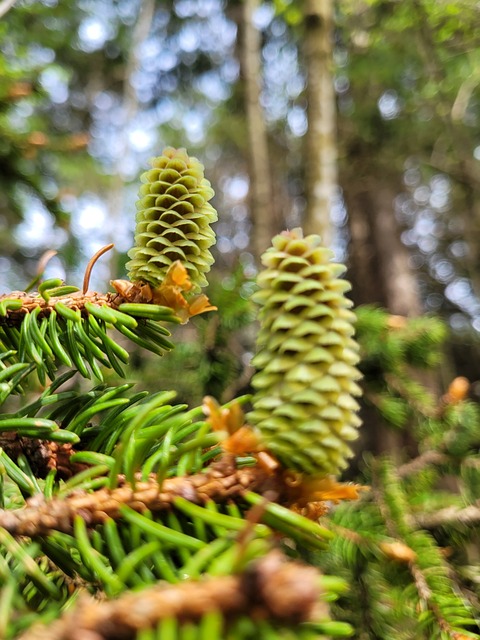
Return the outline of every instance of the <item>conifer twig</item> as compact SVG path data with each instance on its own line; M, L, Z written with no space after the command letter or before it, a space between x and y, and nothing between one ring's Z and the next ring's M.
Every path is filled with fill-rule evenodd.
M397 471L400 478L404 478L420 472L430 465L440 465L448 462L449 458L446 454L439 451L430 450L423 453L407 463L400 466Z
M23 535L31 537L46 535L53 531L71 532L74 519L79 513L90 527L104 522L109 518L117 519L121 517L121 507L127 506L138 512L150 511L156 512L171 508L176 498L181 497L195 504L204 504L208 501L223 502L228 499L241 496L245 491L256 491L272 487L277 480L275 476L270 476L258 467L235 469L230 466L225 468L225 461L220 461L211 467L207 473L165 479L161 485L155 476L145 482L139 481L133 486L127 482L115 489L102 488L92 493L79 490L62 499L58 498L47 500L40 494L30 498L24 508L13 510L0 510L0 525L13 535Z
M0 4L0 18L4 16L15 4L17 0L3 0Z
M114 247L113 243L104 246L95 253L89 261L86 268L84 276L82 291L83 295L87 293L89 286L91 272L95 264L100 257Z
M458 524L466 526L477 525L480 521L480 501L477 501L476 503L463 508L455 506L450 506L433 513L427 514L420 514L415 516L416 524L422 528L430 530L441 526Z
M420 538L413 533L416 528L421 527L426 528L419 519L414 517L409 511L398 473L386 460L383 465L378 464L375 472L377 499L388 528L403 542L408 541L415 555L407 563L415 585L419 600L419 607L430 611L441 633L450 638L461 638L454 630L454 625L458 624L459 614L456 618L456 622L451 622L448 618L455 619L452 613L452 606L448 606L438 598L439 582L439 573L448 576L448 564L441 555L437 546L431 544L430 538L425 534L420 534ZM461 607L463 614L467 613L467 606L460 598L455 602L457 598L453 585L448 593L456 607ZM420 547L422 535L433 555L425 562L427 551L424 546Z
M50 249L43 253L37 265L36 274L32 281L28 284L25 290L27 292L34 288L43 276L45 270L48 263L58 252L54 250Z
M230 619L254 613L260 618L272 619L285 624L295 625L327 615L320 602L320 575L315 568L286 560L280 552L274 550L249 567L242 574L207 578L200 581L188 581L175 585L159 584L141 591L127 593L115 600L105 601L83 598L73 610L48 627L34 626L22 636L22 640L77 640L84 639L109 640L116 639L129 640L135 638L139 631L156 627L163 618L174 618L181 622L199 622L204 615L217 610L224 618Z
M0 315L0 325L8 324L10 326L20 326L26 313L30 313L39 306L40 308L39 317L49 316L54 308L56 303L60 302L74 311L79 310L85 313L85 304L89 303L101 306L104 305L117 309L119 305L126 301L117 293L108 293L88 292L85 296L80 292L67 296L56 297L52 296L46 301L42 296L19 291L15 291L0 296L0 301L10 299L20 300L22 304L21 308L17 309L8 309L8 313L4 316Z

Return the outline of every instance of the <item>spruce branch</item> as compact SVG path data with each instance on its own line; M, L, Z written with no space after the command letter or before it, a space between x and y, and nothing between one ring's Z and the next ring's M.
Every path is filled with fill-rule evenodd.
M471 612L469 604L457 593L457 589L452 579L452 574L435 541L424 531L415 529L418 523L410 512L408 502L399 477L389 460L386 459L375 465L375 490L377 502L385 518L389 531L410 547L415 554L408 563L418 596L418 609L427 613L419 621L419 625L429 629L431 637L441 637L445 634L452 638L458 637L458 630L471 624Z
M26 314L31 313L38 309L38 318L49 317L56 308L57 303L61 303L74 313L79 311L84 317L88 315L88 305L104 306L117 311L122 303L126 303L128 299L116 292L101 293L92 291L76 292L71 295L51 296L47 299L37 292L30 293L21 291L14 291L7 294L0 295L0 305L5 305L6 313L0 315L0 326L15 327L20 327ZM18 301L20 304L12 308L11 301Z
M438 414L435 405L435 398L419 383L412 379L411 373L404 373L402 377L398 371L394 374L385 374L385 381L390 388L398 393L400 397L406 399L410 407L421 415L428 417L434 417Z
M160 356L174 346L167 338L171 333L158 322L180 322L170 307L153 304L131 303L118 293L79 292L71 293L69 288L55 287L42 289L39 293L15 292L0 296L0 350L5 351L6 369L1 375L7 376L10 367L28 362L34 364L41 383L47 384L47 378L55 379L58 363L78 370L84 378L90 378L92 374L99 380L104 380L99 364L113 369L123 377L122 363L128 362L129 356L127 351L109 335L108 330L113 327L131 341Z
M428 449L412 460L402 465L397 471L400 478L407 477L421 472L431 466L443 466L450 463L461 463L468 467L474 467L476 462L469 454L478 444L478 421L479 415L477 406L466 397L470 384L465 378L457 377L450 383L447 393L443 395L433 417L426 414L426 418L434 418L428 421Z
M54 379L59 361L69 368L74 367L87 379L93 374L98 380L104 380L99 364L114 369L120 376L124 376L121 364L128 362L128 352L108 335L108 329L114 328L132 342L158 355L173 348L174 344L168 340L170 332L158 322L172 323L187 322L192 316L216 309L203 293L192 297L187 294L193 287L186 268L180 261L174 261L166 271L163 282L154 289L146 282L133 283L122 280L111 281L116 292L102 293L87 290L91 269L96 259L112 246L108 245L93 255L85 273L83 291L78 291L76 287L64 286L59 279L48 280L40 284L36 293L16 291L0 296L0 355L11 364L34 362L41 384L47 384L47 378Z
M226 455L208 467L205 473L167 478L161 483L154 473L145 482L138 473L133 484L123 476L118 477L119 486L114 489L107 488L103 482L93 493L80 489L46 500L42 494L33 495L22 509L0 511L0 526L13 535L33 537L46 536L55 531L75 535L77 518L90 530L109 521L136 520L135 513L144 514L155 519L165 513L168 522L175 512L193 520L200 520L239 531L245 527L241 508L234 519L220 515L212 515L211 511L217 504L238 505L250 505L257 513L256 520L265 523L252 526L259 535L265 536L273 529L303 544L305 548L323 549L333 536L332 532L303 514L308 508L297 509L298 501L289 509L292 500L299 501L299 495L297 488L292 491L287 475L281 469L274 473L259 466L236 469L233 456ZM326 487L319 487L320 493L335 500L357 498L357 487L333 483ZM326 512L325 503L312 502L314 520ZM306 495L299 503L308 507ZM324 505L320 512L318 504Z
M73 609L49 627L36 626L21 636L21 640L77 640L88 638L99 640L132 640L143 630L154 628L163 620L171 618L182 624L189 622L199 623L205 615L217 611L225 621L245 616L255 616L258 620L266 619L293 626L303 622L328 618L328 610L321 600L321 576L315 568L296 562L288 562L279 551L273 551L264 557L253 563L242 574L217 577L207 577L199 581L187 581L177 585L158 584L138 592L129 592L112 601L100 601L83 597Z
M277 481L259 467L248 467L241 469L232 468L230 464L221 461L210 466L206 473L201 473L190 476L166 478L161 485L155 475L147 481L137 481L134 488L128 481L114 489L103 488L91 493L79 490L62 499L56 498L46 501L43 495L36 495L29 499L24 509L0 510L0 525L12 534L33 537L47 535L53 531L71 533L75 517L80 514L89 527L103 523L109 518L120 519L122 506L128 507L138 512L150 511L155 512L167 510L173 506L176 498L183 498L190 502L203 505L210 500L217 502L224 502L229 499L241 497L247 491L264 491Z
M32 628L24 637L94 640L105 638L192 637L181 625L189 623L196 637L219 638L223 630L233 637L248 637L234 624L258 620L263 638L289 637L306 640L305 628L328 637L352 632L350 628L328 620L328 611L317 604L335 595L334 576L329 583L314 568L288 562L277 552L269 553L276 540L274 531L306 550L323 550L335 535L317 521L329 510L326 502L357 498L362 486L338 484L332 475L340 472L352 454L349 444L358 435L358 346L353 338L355 317L344 294L351 286L341 277L345 267L330 262L331 253L316 235L305 238L299 229L277 236L265 257L266 272L260 276L257 300L263 306L251 426L245 425L234 406L214 408L209 420L198 420L202 409L169 404L175 392L140 393L120 398L131 385L96 385L89 393L54 392L74 370L102 381L102 367L111 367L121 376L129 353L109 335L111 329L159 356L173 347L161 322L186 322L192 315L215 309L201 292L213 260L210 249L216 239L211 226L218 216L209 201L214 194L199 162L184 151L167 148L142 177L134 242L127 268L131 280L113 280L113 294L89 291L91 269L111 245L101 248L88 263L81 291L56 279L42 280L47 253L32 284L39 292L14 292L0 298L0 391L7 395L17 389L33 365L46 391L15 414L0 416L1 461L8 479L6 508L0 511L1 542L9 555L0 558L0 579L20 564L25 574L14 606L0 605L0 636L4 616L14 634L36 620L60 616L62 607L72 608L50 629ZM82 578L92 594L118 600L72 603L65 578ZM222 441L213 423L217 417L228 437ZM42 585L47 597L38 596L34 578ZM181 586L152 586L160 579ZM59 362L70 371L57 377ZM30 544L32 551L27 562L21 559ZM125 594L130 587L144 591ZM315 628L301 625L315 620Z

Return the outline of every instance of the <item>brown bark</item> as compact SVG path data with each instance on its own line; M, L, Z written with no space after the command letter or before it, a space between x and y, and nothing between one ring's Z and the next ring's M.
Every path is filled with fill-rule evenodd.
M110 640L118 639L133 640L143 630L154 628L164 619L173 618L181 622L198 622L208 613L218 612L224 620L231 620L241 616L255 616L259 619L273 620L282 624L293 625L328 615L326 606L320 603L319 573L315 568L296 562L287 561L279 551L272 551L268 555L252 564L242 573L230 576L210 577L200 581L188 581L175 585L161 584L149 587L139 592L127 592L115 600L100 601L85 597L79 601L78 605L49 627L37 626L28 631L22 636L22 640Z
M378 186L375 195L376 214L373 219L373 231L378 254L382 280L386 283L387 307L392 313L407 316L419 316L422 310L416 279L408 262L408 252L401 240L401 233L394 214L394 200L395 194L387 187Z
M480 297L480 181L473 180L465 186L465 190L466 210L463 211L463 237L468 245L467 255L465 259L465 264L472 287L477 297Z
M305 4L305 17L304 54L307 71L307 102L308 130L305 141L305 183L306 205L304 228L306 233L319 233L322 237L324 242L328 247L332 235L330 217L331 206L337 184L336 114L336 105L332 71L333 0L308 0Z
M244 0L243 7L241 63L243 77L245 88L245 102L247 118L249 174L250 184L250 201L252 229L252 250L257 261L263 252L270 246L271 239L275 232L275 228L268 146L267 130L262 107L260 102L261 86L261 34L255 26L253 20L254 13L259 4L259 0Z
M0 326L4 325L11 326L21 325L25 314L33 312L38 307L40 307L39 317L49 316L57 303L61 303L73 311L79 310L83 313L86 313L84 304L89 303L100 306L107 306L116 309L120 304L126 300L116 293L101 293L89 291L85 294L78 292L68 296L55 297L53 296L46 300L38 293L29 293L18 291L14 291L0 296L0 302L5 302L10 300L21 301L22 307L18 309L7 309L6 315L0 315Z
M208 472L189 476L165 479L161 485L154 475L147 481L137 481L134 487L129 482L114 489L103 488L91 493L84 491L78 491L62 499L53 498L47 501L41 493L27 500L26 507L15 510L0 510L0 526L13 535L23 535L31 537L47 535L53 531L71 532L75 517L80 514L89 527L100 524L109 518L117 519L121 517L120 509L123 505L139 512L149 510L153 512L163 511L172 507L176 498L181 497L193 503L204 504L209 500L220 502L243 495L244 491L256 491L271 488L279 483L277 476L269 476L258 467L247 467L243 469L234 469L227 459L210 466Z
M472 287L477 297L480 297L480 173L477 162L473 157L473 149L471 133L464 124L464 117L474 89L478 86L480 77L479 68L474 66L471 75L460 84L457 94L453 102L449 92L449 80L439 52L427 11L420 0L412 0L412 10L416 17L416 43L429 79L436 84L436 112L442 124L442 134L433 148L430 162L432 166L448 174L462 186L465 192L465 207L460 206L455 212L462 219L463 225L462 236L468 246L468 251L465 264ZM445 154L445 149L449 149L449 153Z
M16 2L16 0L3 0L0 4L0 18L4 16L14 5Z
M422 309L416 280L408 261L408 251L401 241L400 230L394 214L394 199L400 189L393 180L384 175L382 185L375 176L381 172L374 167L369 167L363 172L359 171L360 161L350 163L351 170L342 175L345 200L349 216L350 244L350 264L349 277L352 283L352 294L355 304L376 304L387 309L393 314L412 317L420 315ZM407 432L400 432L387 427L377 411L372 406L364 406L362 413L365 426L363 430L363 446L377 454L387 452L400 460L405 449L416 456L415 441ZM421 381L433 390L435 385L429 374ZM363 154L367 158L368 150Z
M422 310L416 279L409 264L408 251L401 241L400 230L394 214L394 198L397 192L388 185L372 184L369 179L357 179L361 187L354 192L350 186L344 190L349 216L351 243L350 261L351 265L351 276L353 283L353 293L356 304L367 304L376 303L384 307L394 314L414 317L420 315Z
M447 507L433 513L421 514L417 515L415 519L419 527L429 530L450 525L461 525L465 526L476 525L480 522L480 500L475 503L462 508L455 506Z
M137 16L137 20L131 32L131 41L125 67L125 74L123 79L122 114L122 122L117 129L120 142L119 148L115 162L115 169L111 187L107 193L107 199L110 235L112 242L116 238L118 228L125 224L123 219L125 203L125 186L128 179L123 168L125 157L130 153L128 138L128 125L132 123L139 110L139 100L133 81L134 75L139 71L141 64L141 55L140 50L141 46L146 40L151 30L155 13L155 0L141 0ZM114 277L117 272L118 253L113 252L110 257L109 268L110 276Z
M369 194L364 190L353 192L349 189L344 189L344 196L348 212L350 237L349 258L349 278L352 283L352 295L356 306L363 304L377 303L382 306L386 305L387 295L385 289L386 284L380 276L380 259L374 238L371 205Z

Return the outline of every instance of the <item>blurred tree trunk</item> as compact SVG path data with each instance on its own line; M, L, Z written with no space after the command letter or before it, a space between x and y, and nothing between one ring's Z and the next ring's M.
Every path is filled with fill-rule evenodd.
M408 251L401 241L401 231L394 215L394 198L400 191L400 186L386 180L379 184L376 178L370 179L364 176L360 180L351 174L344 182L344 195L349 215L350 235L350 277L353 283L353 296L356 305L376 303L395 314L406 316L417 316L421 314L422 308L417 283L409 263Z
M471 57L469 61L472 66L471 73L460 84L454 102L447 89L449 83L446 71L441 59L438 45L435 40L434 32L424 5L418 0L412 0L412 9L416 16L416 43L426 71L432 83L436 85L437 112L442 122L442 134L446 136L449 142L448 147L444 144L434 146L431 157L431 165L451 176L462 185L465 192L465 207L461 207L459 211L463 224L462 234L468 246L465 264L474 294L480 299L480 173L477 160L472 156L471 137L464 125L467 119L467 111L473 95L480 83L480 65ZM444 153L445 148L449 148L449 154Z
M306 90L307 102L308 130L305 142L305 184L306 208L304 226L306 233L317 233L321 235L325 244L330 245L332 235L330 217L330 211L337 184L336 110L336 104L332 73L333 19L333 0L306 0L304 12L304 56L307 72L307 86Z
M401 241L401 231L394 214L394 201L401 188L397 178L385 175L385 171L367 164L368 155L375 152L368 148L356 162L349 156L348 168L340 176L349 218L350 243L349 260L349 278L352 283L352 295L355 305L375 303L385 308L392 314L411 317L421 315L422 307L416 279L409 262L408 250ZM362 411L364 424L361 447L377 454L387 453L401 460L403 451L408 450L410 455L416 456L415 440L408 431L399 431L387 427L375 408L365 405ZM433 375L429 374L421 377L420 381L434 392L437 385ZM382 174L382 181L377 179Z
M261 255L270 245L272 236L276 233L272 197L272 189L269 159L267 130L262 107L260 102L261 88L261 35L254 23L254 14L259 4L259 0L244 0L243 5L241 49L241 68L245 89L245 96L248 136L248 151L250 190L250 202L252 229L252 251L257 262Z
M4 16L14 5L16 2L16 0L3 0L0 4L0 18Z
M133 120L139 111L139 102L137 94L132 82L133 77L140 67L140 50L141 46L147 38L151 30L155 13L155 0L141 0L138 11L137 20L132 30L130 45L123 78L122 105L122 121L118 133L120 142L115 163L115 172L111 187L107 195L109 217L112 240L113 243L120 226L124 224L123 220L126 176L125 177L124 163L130 152L128 138L128 126ZM115 277L122 265L118 264L120 256L115 251L110 254L110 277Z

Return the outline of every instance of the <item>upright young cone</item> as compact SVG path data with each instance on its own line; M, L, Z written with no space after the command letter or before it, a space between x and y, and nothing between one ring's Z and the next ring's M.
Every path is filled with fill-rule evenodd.
M339 278L346 267L331 262L332 252L322 246L319 236L311 235L304 238L299 228L274 237L272 246L261 256L265 269L258 276L259 289L253 298L261 307L260 315L261 327L257 342L257 354L252 363L258 368L252 382L254 388L253 411L246 417L256 429L260 442L287 467L310 474L337 474L345 467L347 458L351 456L350 441L356 438L360 421L357 415L358 405L353 396L361 394L355 381L361 376L356 366L359 359L357 342L353 339L355 314L349 310L351 303L344 295L351 288L347 281Z
M213 197L214 193L209 181L204 178L204 167L195 157L189 157L185 149L176 149L169 147L163 151L162 155L151 160L152 168L141 175L142 184L139 193L140 199L136 202L137 210L135 236L135 245L128 253L131 260L126 264L130 280L146 282L156 288L161 284L170 265L179 259L186 268L194 290L198 290L207 284L205 273L210 270L213 258L209 250L215 241L215 235L210 225L217 220L217 213L208 201Z

